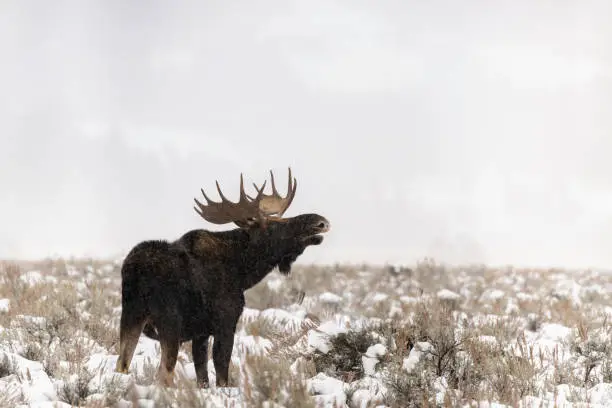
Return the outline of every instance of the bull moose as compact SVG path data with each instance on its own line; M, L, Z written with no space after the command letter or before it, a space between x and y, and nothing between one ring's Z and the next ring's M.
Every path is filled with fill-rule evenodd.
M308 246L322 244L324 234L330 230L330 222L321 215L310 213L289 217L282 217L296 194L297 182L290 169L286 196L282 197L276 189L273 172L270 170L272 194L264 194L267 179L260 188L253 182L257 195L253 198L245 193L242 173L240 177L240 197L238 202L232 202L224 196L217 180L216 186L222 201L212 201L201 188L206 204L195 199L194 209L204 220L216 224L234 223L238 228L224 231L192 230L173 241L161 240L146 240L133 247L124 260L121 270L121 305L119 357L116 366L116 372L127 373L141 333L160 342L161 357L156 380L163 385L170 386L174 384L173 374L180 345L184 342L191 341L197 384L202 387L208 387L207 357L209 335L214 337L212 353L217 386L227 386L236 326L245 306L244 292L258 283L276 267L284 276L290 273L292 265Z

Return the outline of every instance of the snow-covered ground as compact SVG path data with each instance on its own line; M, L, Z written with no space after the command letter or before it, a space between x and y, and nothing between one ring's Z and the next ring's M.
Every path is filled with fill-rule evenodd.
M412 267L296 266L288 279L275 272L247 293L247 305L236 333L229 387L216 388L213 361L209 360L210 389L195 388L195 373L188 342L182 346L177 367L178 387L170 388L157 387L154 378L160 356L158 343L142 335L128 374L114 373L118 347L118 325L120 314L120 262L55 260L18 266L6 263L0 266L0 407L62 407L77 406L145 407L162 406L189 407L383 407L439 406L476 407L612 407L612 274L601 271L530 270L509 268L445 267L428 260Z

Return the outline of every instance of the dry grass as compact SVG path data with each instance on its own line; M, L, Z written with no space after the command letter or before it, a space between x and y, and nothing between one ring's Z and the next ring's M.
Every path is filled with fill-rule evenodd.
M277 404L299 408L315 408L315 403L307 388L306 382L308 369L298 364L297 369L293 371L288 360L269 356L254 356L250 355L245 358L241 371L243 380L240 388L249 407L265 407Z
M381 383L380 400L389 406L460 406L476 401L494 401L515 407L523 397L556 394L560 385L572 387L569 399L582 400L588 388L603 382L612 382L612 328L606 306L612 304L610 292L596 288L612 287L612 277L587 271L527 270L473 266L450 268L427 259L410 269L375 268L365 265L297 266L288 279L275 272L246 293L247 307L257 309L303 310L306 317L288 321L259 317L239 322L239 332L271 343L267 354L246 353L240 366L231 364L230 376L250 407L276 406L315 407L315 399L310 393L307 380L320 373L345 382L348 403L371 380ZM40 362L49 376L64 383L56 383L59 399L80 406L111 406L120 400L137 401L136 387L153 384L157 362L146 363L143 374L135 375L135 385L105 384L102 390L92 386L92 373L85 370L87 360L93 353L117 354L120 305L120 264L99 260L46 260L39 262L0 264L0 297L10 300L9 312L0 312L0 349ZM181 379L176 390L162 390L149 397L160 406L206 407L213 398L196 388L193 379ZM305 349L306 339L322 322L351 320L348 332L329 336L330 351L326 353ZM378 343L385 345L388 352L376 366L376 376L366 376L362 358L369 347ZM549 340L553 348L540 346L534 341L551 324L566 326L568 334L566 341ZM16 374L12 360L0 359L0 379ZM11 406L23 396L0 395L0 405ZM319 298L325 291L341 296L339 302ZM437 293L443 288L456 294L451 298L438 298ZM190 342L181 348L191 363L192 359ZM405 368L406 361L412 359L421 352L411 371ZM559 283L568 281L569 289Z

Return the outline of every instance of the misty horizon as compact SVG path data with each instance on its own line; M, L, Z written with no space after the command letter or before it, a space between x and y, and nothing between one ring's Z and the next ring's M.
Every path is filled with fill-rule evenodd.
M0 16L0 83L4 97L0 102L0 186L0 259L84 256L102 257L122 255L143 239L176 239L193 228L233 229L204 222L193 209L193 198L201 198L200 187L217 200L216 179L229 199L237 200L241 172L248 191L268 178L272 169L281 193L285 195L287 168L291 167L299 187L286 216L315 211L329 219L332 227L321 246L306 249L300 263L412 263L429 256L441 262L612 268L612 136L612 29L608 23L612 5L603 1L554 3L525 1L494 5L477 2L276 2L222 2L150 3L146 9L133 3L59 1L52 4L10 1L3 4Z

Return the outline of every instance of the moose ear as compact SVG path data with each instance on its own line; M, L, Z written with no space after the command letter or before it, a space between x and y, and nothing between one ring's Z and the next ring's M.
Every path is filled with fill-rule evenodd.
M234 221L234 225L235 223L239 228L248 230L251 229L261 228L262 226L261 221L256 218L251 217L253 218L248 218L244 220L238 220Z

